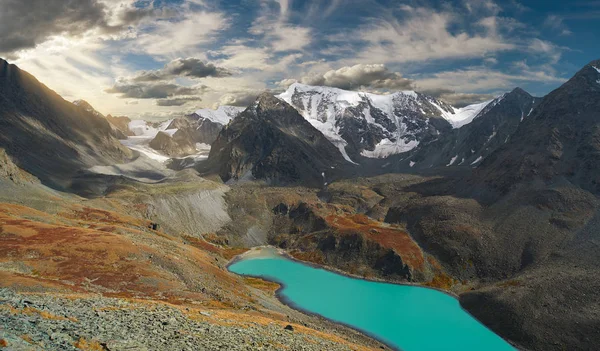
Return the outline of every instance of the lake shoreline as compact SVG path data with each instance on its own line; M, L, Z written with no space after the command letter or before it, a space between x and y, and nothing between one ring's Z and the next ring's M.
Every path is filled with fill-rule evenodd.
M281 256L292 261L317 269L321 269L344 276L349 278L356 279L368 282L406 286L416 287L433 290L440 292L453 297L453 298L458 299L459 295L453 292L439 288L424 285L417 283L393 281L388 281L381 278L366 278L362 276L352 274L337 268L327 265L323 265L312 262L300 260L292 256L286 251L283 249L269 245L261 246L254 247L244 253L238 255L231 259L225 267L229 270L229 267L239 261L251 255L254 250L265 249L271 249L277 252Z
M244 253L236 256L229 261L225 267L230 272L229 267L234 264L245 259L251 259L252 255L257 253L257 251L266 249L274 251L278 255L293 262L316 269L327 271L342 276L367 282L374 283L413 287L427 289L442 293L456 299L460 308L470 316L491 332L495 334L518 351L518 347L508 340L496 333L472 315L468 310L464 309L460 303L459 296L455 293L438 288L421 285L417 283L403 282L394 282L386 281L380 278L371 279L351 274L334 267L301 260L291 256L288 252L283 249L269 245L265 245L252 248ZM266 275L243 275L231 272L238 275L252 277L276 283L280 286L275 292L277 299L282 303L296 310L311 316L314 316L352 329L360 333L381 343L392 350L398 351L402 351L402 349L393 345L370 332L350 324L332 319L315 312L309 311L282 295L283 290L286 288L286 284L274 277Z
M288 254L282 249L271 246L263 246L252 248L251 250L236 256L226 265L227 270L232 273L237 275L261 279L278 284L279 288L275 291L275 295L281 303L295 310L310 316L322 319L348 328L358 332L384 345L391 350L396 351L403 351L402 349L390 344L388 341L383 340L372 333L350 324L329 318L317 313L308 310L302 307L298 304L289 299L282 294L287 285L274 277L266 275L256 275L238 274L230 271L229 267L238 262L243 260L246 255L254 249L259 248L266 248L275 249L282 257L313 268L326 270L328 270L319 266L315 264L314 266L303 261L295 259ZM337 274L340 273L330 270L327 271ZM346 276L349 278L356 279L351 276Z

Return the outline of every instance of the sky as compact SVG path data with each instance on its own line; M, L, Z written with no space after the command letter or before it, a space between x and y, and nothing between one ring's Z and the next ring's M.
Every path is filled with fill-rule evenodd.
M421 91L459 106L486 100L519 86L536 96L543 96L563 83L588 62L600 58L600 0L549 1L500 0L413 1L381 0L0 0L0 56L30 73L68 100L85 99L101 113L156 120L178 116L200 108L214 108L219 105L247 106L261 91L281 92L294 82L381 93L403 90Z

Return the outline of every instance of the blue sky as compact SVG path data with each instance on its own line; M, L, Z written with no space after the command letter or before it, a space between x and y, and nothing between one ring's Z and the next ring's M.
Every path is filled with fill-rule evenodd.
M569 1L467 0L445 1L335 0L83 0L76 2L57 0L0 0L0 7L10 9L0 13L0 32L7 33L0 40L0 54L27 70L68 99L86 99L103 113L158 119L220 104L245 105L263 90L281 91L294 82L384 93L396 90L416 90L432 94L458 106L487 99L519 86L535 95L541 96L556 88L589 61L600 58L597 39L600 35L600 0ZM47 11L49 4L55 11Z

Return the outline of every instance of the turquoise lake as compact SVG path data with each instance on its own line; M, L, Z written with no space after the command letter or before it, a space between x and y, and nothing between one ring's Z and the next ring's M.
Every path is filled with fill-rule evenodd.
M480 323L460 307L458 300L451 296L435 290L421 287L374 282L351 278L323 269L316 268L288 259L276 254L271 250L262 250L231 265L228 270L237 274L263 278L283 285L280 295L286 303L291 303L295 307L359 329L374 337L390 346L406 351L443 350L481 350L490 351L515 350L512 346Z

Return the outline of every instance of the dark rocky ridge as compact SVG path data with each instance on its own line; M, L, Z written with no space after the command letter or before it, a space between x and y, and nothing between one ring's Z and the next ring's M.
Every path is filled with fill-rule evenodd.
M527 349L542 350L594 350L600 339L600 297L597 293L598 259L600 255L598 180L600 165L598 135L600 124L600 73L591 66L600 66L600 62L595 61L585 67L566 83L544 98L504 145L488 156L472 175L461 179L449 177L430 181L401 189L412 194L411 201L399 201L390 207L386 220L405 225L422 248L436 257L449 273L462 280L479 282L479 288L461 295L462 305L493 330Z
M0 59L0 147L4 148L18 166L37 177L46 184L58 188L68 188L72 177L77 171L93 165L119 163L131 156L131 152L117 141L118 135L105 118L67 101L38 81L28 73Z
M482 110L472 122L459 128L448 131L429 143L425 142L420 145L406 157L402 163L405 168L410 161L415 162L414 169L422 169L434 167L459 166L461 165L468 166L476 165L505 143L509 141L521 122L529 116L542 99L531 96L519 87L491 102Z
M300 183L308 186L321 187L331 177L341 172L346 167L346 162L336 148L292 107L268 93L262 93L257 100L222 130L213 145L207 162L198 168L205 173L213 172L219 174L223 181L238 180L248 177L264 180L277 184L287 184Z
M516 183L538 180L545 182L554 182L563 179L596 194L600 193L600 110L600 74L595 67L600 67L600 61L594 61L587 65L566 83L546 96L530 117L525 120L508 143L484 161L478 171L477 177L500 192L508 192Z

